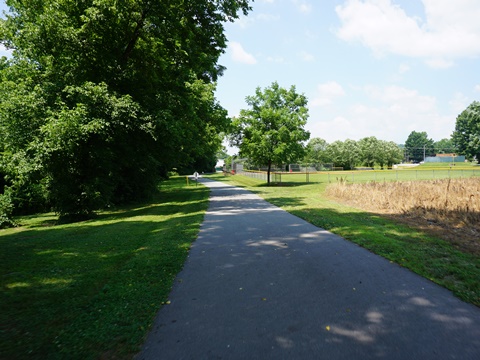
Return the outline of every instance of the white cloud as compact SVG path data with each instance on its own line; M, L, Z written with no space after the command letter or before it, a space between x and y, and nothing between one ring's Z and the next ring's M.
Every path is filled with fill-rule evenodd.
M345 95L345 91L341 85L334 81L330 81L330 82L319 84L317 88L317 92L312 102L312 106L323 106L331 104L335 98Z
M305 51L302 51L299 55L303 61L307 62L311 62L315 60L315 58L312 54Z
M476 85L474 88L475 93L476 92L480 92L480 85Z
M348 107L329 112L324 108L312 108L308 129L312 133L311 137L322 137L328 142L339 140L343 141L348 138L355 140L370 136L374 136L381 140L393 141L397 143L404 143L411 131L426 131L431 138L438 140L449 136L454 129L457 113L453 112L449 115L440 114L436 97L420 94L417 90L396 86L365 86L357 89L351 88L351 91L357 92L358 98L367 98Z
M454 64L455 63L451 60L441 59L428 59L430 60L425 60L425 63L429 66L434 69L444 69L452 67Z
M255 20L258 20L264 22L276 21L280 20L280 16L278 15L271 14L265 13L261 13L255 16Z
M402 64L399 65L397 70L396 72L392 74L390 78L392 82L397 82L402 80L404 74L410 71L410 66L402 63Z
M257 13L259 14L253 13L255 14L250 14L247 16L242 15L237 19L236 19L234 23L240 27L240 28L245 29L249 28L255 24L255 23L260 22L264 23L267 22L271 22L280 20L280 16L276 14L264 13Z
M238 19L235 19L234 24L239 26L240 28L244 29L250 26L254 23L254 18L250 16L248 16L240 15Z
M460 58L480 56L480 0L422 0L425 11L425 20L410 16L398 5L389 0L347 0L344 4L336 7L336 11L342 25L337 32L337 36L346 41L358 41L370 48L378 55L389 53L424 59L429 66L436 68L445 68L453 65L453 60Z
M459 114L466 109L469 104L469 99L465 95L460 92L456 92L453 97L449 102L450 107L455 114Z
M311 12L312 10L312 6L308 1L304 0L292 0L292 1L297 8L301 13L307 14Z
M229 48L231 52L232 59L236 62L252 65L257 63L257 61L254 56L244 50L241 44L233 41L229 43Z

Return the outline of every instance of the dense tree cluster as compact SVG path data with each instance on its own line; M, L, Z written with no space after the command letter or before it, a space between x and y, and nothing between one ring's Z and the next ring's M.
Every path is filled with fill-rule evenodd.
M0 179L0 206L10 211L36 211L51 207L61 215L89 215L93 210L146 196L157 187L157 180L172 168L213 167L217 150L221 147L220 132L226 130L229 123L226 112L214 98L215 81L225 68L216 63L226 46L223 23L249 11L249 0L165 0L161 1L141 0L116 1L110 0L55 1L51 0L7 0L10 11L0 22L0 43L13 50L13 57L0 59Z
M378 165L384 168L385 166L390 167L394 164L403 161L403 151L396 143L387 141L379 140L372 136L364 138L358 141L348 139L344 141L336 141L329 144L324 140L320 138L312 138L307 145L304 162L311 164L334 164L335 167L341 167L344 169L349 170L359 166L372 167Z

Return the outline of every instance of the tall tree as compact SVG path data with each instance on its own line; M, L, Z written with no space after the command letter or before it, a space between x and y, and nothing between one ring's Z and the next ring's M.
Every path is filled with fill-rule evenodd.
M360 159L364 165L373 168L375 164L376 160L379 156L379 152L381 152L380 143L376 137L372 136L370 137L363 138L358 141L358 145L360 149Z
M318 164L326 162L326 157L325 153L328 143L324 139L316 137L309 140L309 141L306 147L306 154L304 160L305 162L313 164L313 163Z
M249 109L241 109L240 116L233 121L233 128L231 140L233 145L238 146L242 157L247 157L254 162L261 165L266 165L268 169L267 182L270 183L270 175L272 164L279 165L295 162L303 157L305 149L303 143L309 139L310 133L304 129L308 118L307 99L303 94L298 94L294 86L287 90L279 86L275 81L271 86L264 89L257 87L255 95L245 98Z
M378 156L376 160L383 170L385 165L390 168L395 164L399 163L403 160L404 156L404 152L402 148L394 142L390 141L386 141L380 140L379 143L379 148L382 150L378 152Z
M100 207L137 198L155 189L158 178L172 167L186 166L212 157L222 144L217 134L228 126L226 114L214 98L214 83L225 69L217 63L226 46L223 23L249 11L249 0L173 0L157 1L143 0L115 1L6 0L11 12L0 22L0 43L13 50L13 58L0 64L0 139L4 144L2 162L9 171L8 187L17 191L23 187L39 183L59 214L87 214Z
M435 153L437 154L454 153L457 151L454 144L452 139L444 138L434 143Z
M435 156L434 143L433 139L429 139L427 132L420 132L412 131L405 142L405 146L409 159L415 162L423 161L425 156Z
M460 154L465 155L467 159L480 161L480 102L474 101L457 117L456 122L455 130L452 136L453 142Z

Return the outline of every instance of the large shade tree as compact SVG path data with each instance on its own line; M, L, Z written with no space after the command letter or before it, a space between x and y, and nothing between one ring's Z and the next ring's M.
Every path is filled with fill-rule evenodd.
M459 153L466 156L467 159L480 161L480 102L474 101L457 117L456 122L455 130L452 136L453 142Z
M307 99L304 95L296 92L295 86L291 86L288 90L279 86L278 82L273 82L271 86L262 90L259 86L256 90L255 95L246 97L246 102L249 108L241 110L239 117L233 121L231 141L232 145L238 146L242 157L247 157L254 163L267 166L267 182L270 183L270 174L272 165L279 165L296 162L304 156L305 150L304 142L309 139L310 133L304 129L308 118Z
M212 157L222 144L218 134L228 126L226 112L214 99L214 83L225 69L217 63L226 46L223 23L237 17L240 12L247 13L249 0L167 0L163 1L135 0L124 1L108 0L63 1L57 0L7 0L10 11L0 22L0 43L13 51L13 58L0 60L0 138L1 148L0 171L8 177L6 188L15 192L17 201L50 204L62 215L88 214L100 207L145 196L155 188L158 178L173 166L187 166Z
M434 156L435 154L434 142L433 139L428 138L428 134L425 132L420 132L412 131L408 137L405 143L405 148L408 156L411 161L418 162L423 161L426 156Z

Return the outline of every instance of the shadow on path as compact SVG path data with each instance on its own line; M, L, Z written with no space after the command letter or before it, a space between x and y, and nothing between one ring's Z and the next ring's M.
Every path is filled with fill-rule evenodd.
M270 204L246 190L204 179L203 183L211 188L210 206L184 269L179 275L170 298L171 304L162 308L142 352L136 359L436 359L480 359L480 309L459 300L448 291L415 274L339 237L312 225Z

